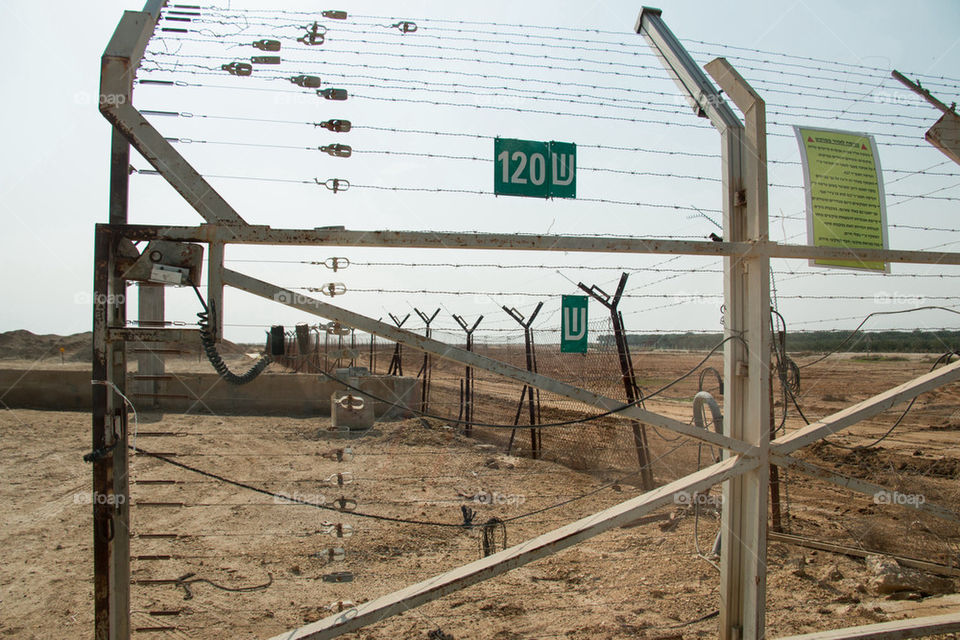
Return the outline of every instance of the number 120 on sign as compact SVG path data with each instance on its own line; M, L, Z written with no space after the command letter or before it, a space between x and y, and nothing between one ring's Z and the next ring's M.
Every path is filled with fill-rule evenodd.
M576 145L572 143L554 142L545 142L500 138L496 138L495 143L495 194L546 198L551 197L576 198Z

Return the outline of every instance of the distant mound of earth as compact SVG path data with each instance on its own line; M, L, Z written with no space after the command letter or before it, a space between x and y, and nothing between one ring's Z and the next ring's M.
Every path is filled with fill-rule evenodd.
M63 348L64 360L71 362L81 362L90 361L92 356L92 331L65 336L53 334L39 335L23 329L0 333L0 360L41 360L60 357L60 348ZM263 348L250 345L242 346L225 340L217 347L222 354L241 354ZM196 355L201 349L199 341L195 344L181 344L180 348L185 356Z

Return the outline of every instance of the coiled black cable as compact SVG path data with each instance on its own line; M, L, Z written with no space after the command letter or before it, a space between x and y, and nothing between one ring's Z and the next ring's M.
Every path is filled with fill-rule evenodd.
M233 385L244 385L258 377L273 361L272 357L268 354L263 354L257 362L245 373L238 375L232 372L224 361L217 348L214 336L210 328L212 320L215 325L216 311L214 303L211 299L210 306L205 302L196 285L191 283L204 309L197 314L200 331L200 340L208 359L221 378Z

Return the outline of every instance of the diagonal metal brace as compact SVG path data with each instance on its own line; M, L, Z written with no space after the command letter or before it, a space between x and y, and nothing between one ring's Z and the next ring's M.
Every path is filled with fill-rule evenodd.
M126 11L101 59L100 112L186 200L207 222L228 225L245 225L245 221L239 215L165 138L160 134L130 102L131 88L142 54L151 35L155 22L150 13Z
M225 268L223 275L224 284L270 299L311 314L329 319L365 332L433 354L442 358L489 371L496 374L606 410L623 409L616 413L621 416L671 430L734 452L754 456L754 448L747 444L635 406L625 407L620 401L593 393L587 390L425 337L389 325L365 316L277 286Z

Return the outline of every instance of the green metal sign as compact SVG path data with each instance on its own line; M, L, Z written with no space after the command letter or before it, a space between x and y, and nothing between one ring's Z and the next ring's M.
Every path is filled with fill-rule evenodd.
M575 143L555 142L544 142L502 138L496 138L494 153L494 191L496 195L508 195L547 198L555 197L568 198L576 198L576 147Z
M587 296L565 295L562 297L561 320L561 353L586 353L588 348L588 333L587 324L588 300Z

